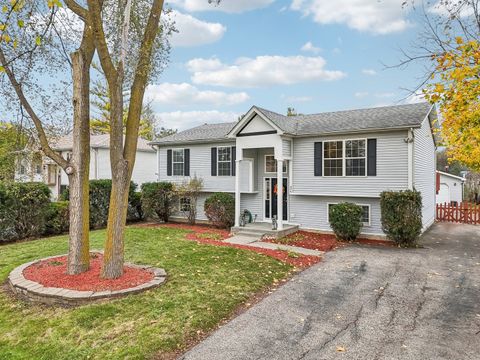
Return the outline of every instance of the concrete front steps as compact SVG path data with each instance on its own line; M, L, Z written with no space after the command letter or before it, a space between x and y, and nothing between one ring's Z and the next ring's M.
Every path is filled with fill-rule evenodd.
M288 235L298 231L299 227L298 225L294 225L284 224L283 230L272 230L272 227L270 223L251 223L243 227L234 227L230 230L233 234L242 236L243 237L250 237L260 239L264 236L266 236L277 239Z

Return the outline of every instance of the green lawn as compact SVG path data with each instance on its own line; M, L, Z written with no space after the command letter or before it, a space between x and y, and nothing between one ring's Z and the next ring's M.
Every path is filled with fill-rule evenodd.
M73 308L54 308L23 303L0 291L0 359L137 359L150 358L181 349L200 331L209 331L253 294L287 275L293 268L271 258L248 251L225 247L216 247L199 244L184 239L185 231L171 228L131 228L127 230L125 249L127 261L142 264L149 264L164 268L168 274L168 281L161 287L144 293L102 303ZM0 246L0 282L4 283L10 271L23 263L42 257L67 253L67 236L62 236L43 240ZM91 249L101 249L104 237L104 231L91 232Z

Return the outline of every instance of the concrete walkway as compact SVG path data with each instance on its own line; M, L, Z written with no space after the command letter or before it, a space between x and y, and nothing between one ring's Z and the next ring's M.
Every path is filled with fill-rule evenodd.
M480 348L480 227L465 225L437 224L422 239L425 248L409 250L369 246L349 246L326 253L322 262L301 273L258 304L224 326L180 358L186 360L311 359L479 359Z
M229 243L254 247L266 249L277 250L282 250L289 251L304 255L316 256L320 256L325 252L303 248L294 246L265 242L259 241L262 240L254 236L236 235L223 241Z

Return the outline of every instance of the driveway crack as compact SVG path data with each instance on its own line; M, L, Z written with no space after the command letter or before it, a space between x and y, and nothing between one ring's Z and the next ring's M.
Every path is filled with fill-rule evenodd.
M335 333L331 338L327 340L317 348L315 348L316 351L320 351L324 350L327 346L333 342L351 328L352 330L356 329L359 321L362 315L362 314L364 306L363 303L355 315L354 319L346 324ZM312 349L309 349L300 355L299 360L304 359Z

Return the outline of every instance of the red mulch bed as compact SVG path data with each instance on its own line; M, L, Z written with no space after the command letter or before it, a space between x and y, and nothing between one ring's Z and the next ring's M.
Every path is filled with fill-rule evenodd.
M311 232L301 230L286 236L280 239L273 239L269 238L262 240L264 241L272 243L282 244L301 247L314 250L323 251L328 251L332 250L342 244L336 240L335 236L328 234L323 234Z
M345 242L338 241L334 235L311 232L300 230L281 239L273 239L269 238L262 240L267 242L281 244L296 246L319 251L330 251L338 247L349 245ZM397 245L391 241L358 238L354 243L366 245L374 245L394 247Z
M98 253L92 253L90 260L90 268L87 272L77 275L66 275L67 256L62 256L40 261L27 267L23 272L24 277L29 280L39 283L44 286L83 291L92 291L121 290L137 286L153 280L154 274L150 271L124 266L124 274L119 279L102 279L100 276L103 255Z
M234 244L227 243L222 241L232 236L227 230L219 229L206 225L192 225L177 223L170 223L166 224L144 224L139 226L148 227L167 227L192 231L186 235L186 239L200 243L218 246L224 246L247 250L266 255L299 268L307 268L320 261L322 259L317 256L310 256L298 254L294 254L281 250L275 250L256 248L251 246Z

